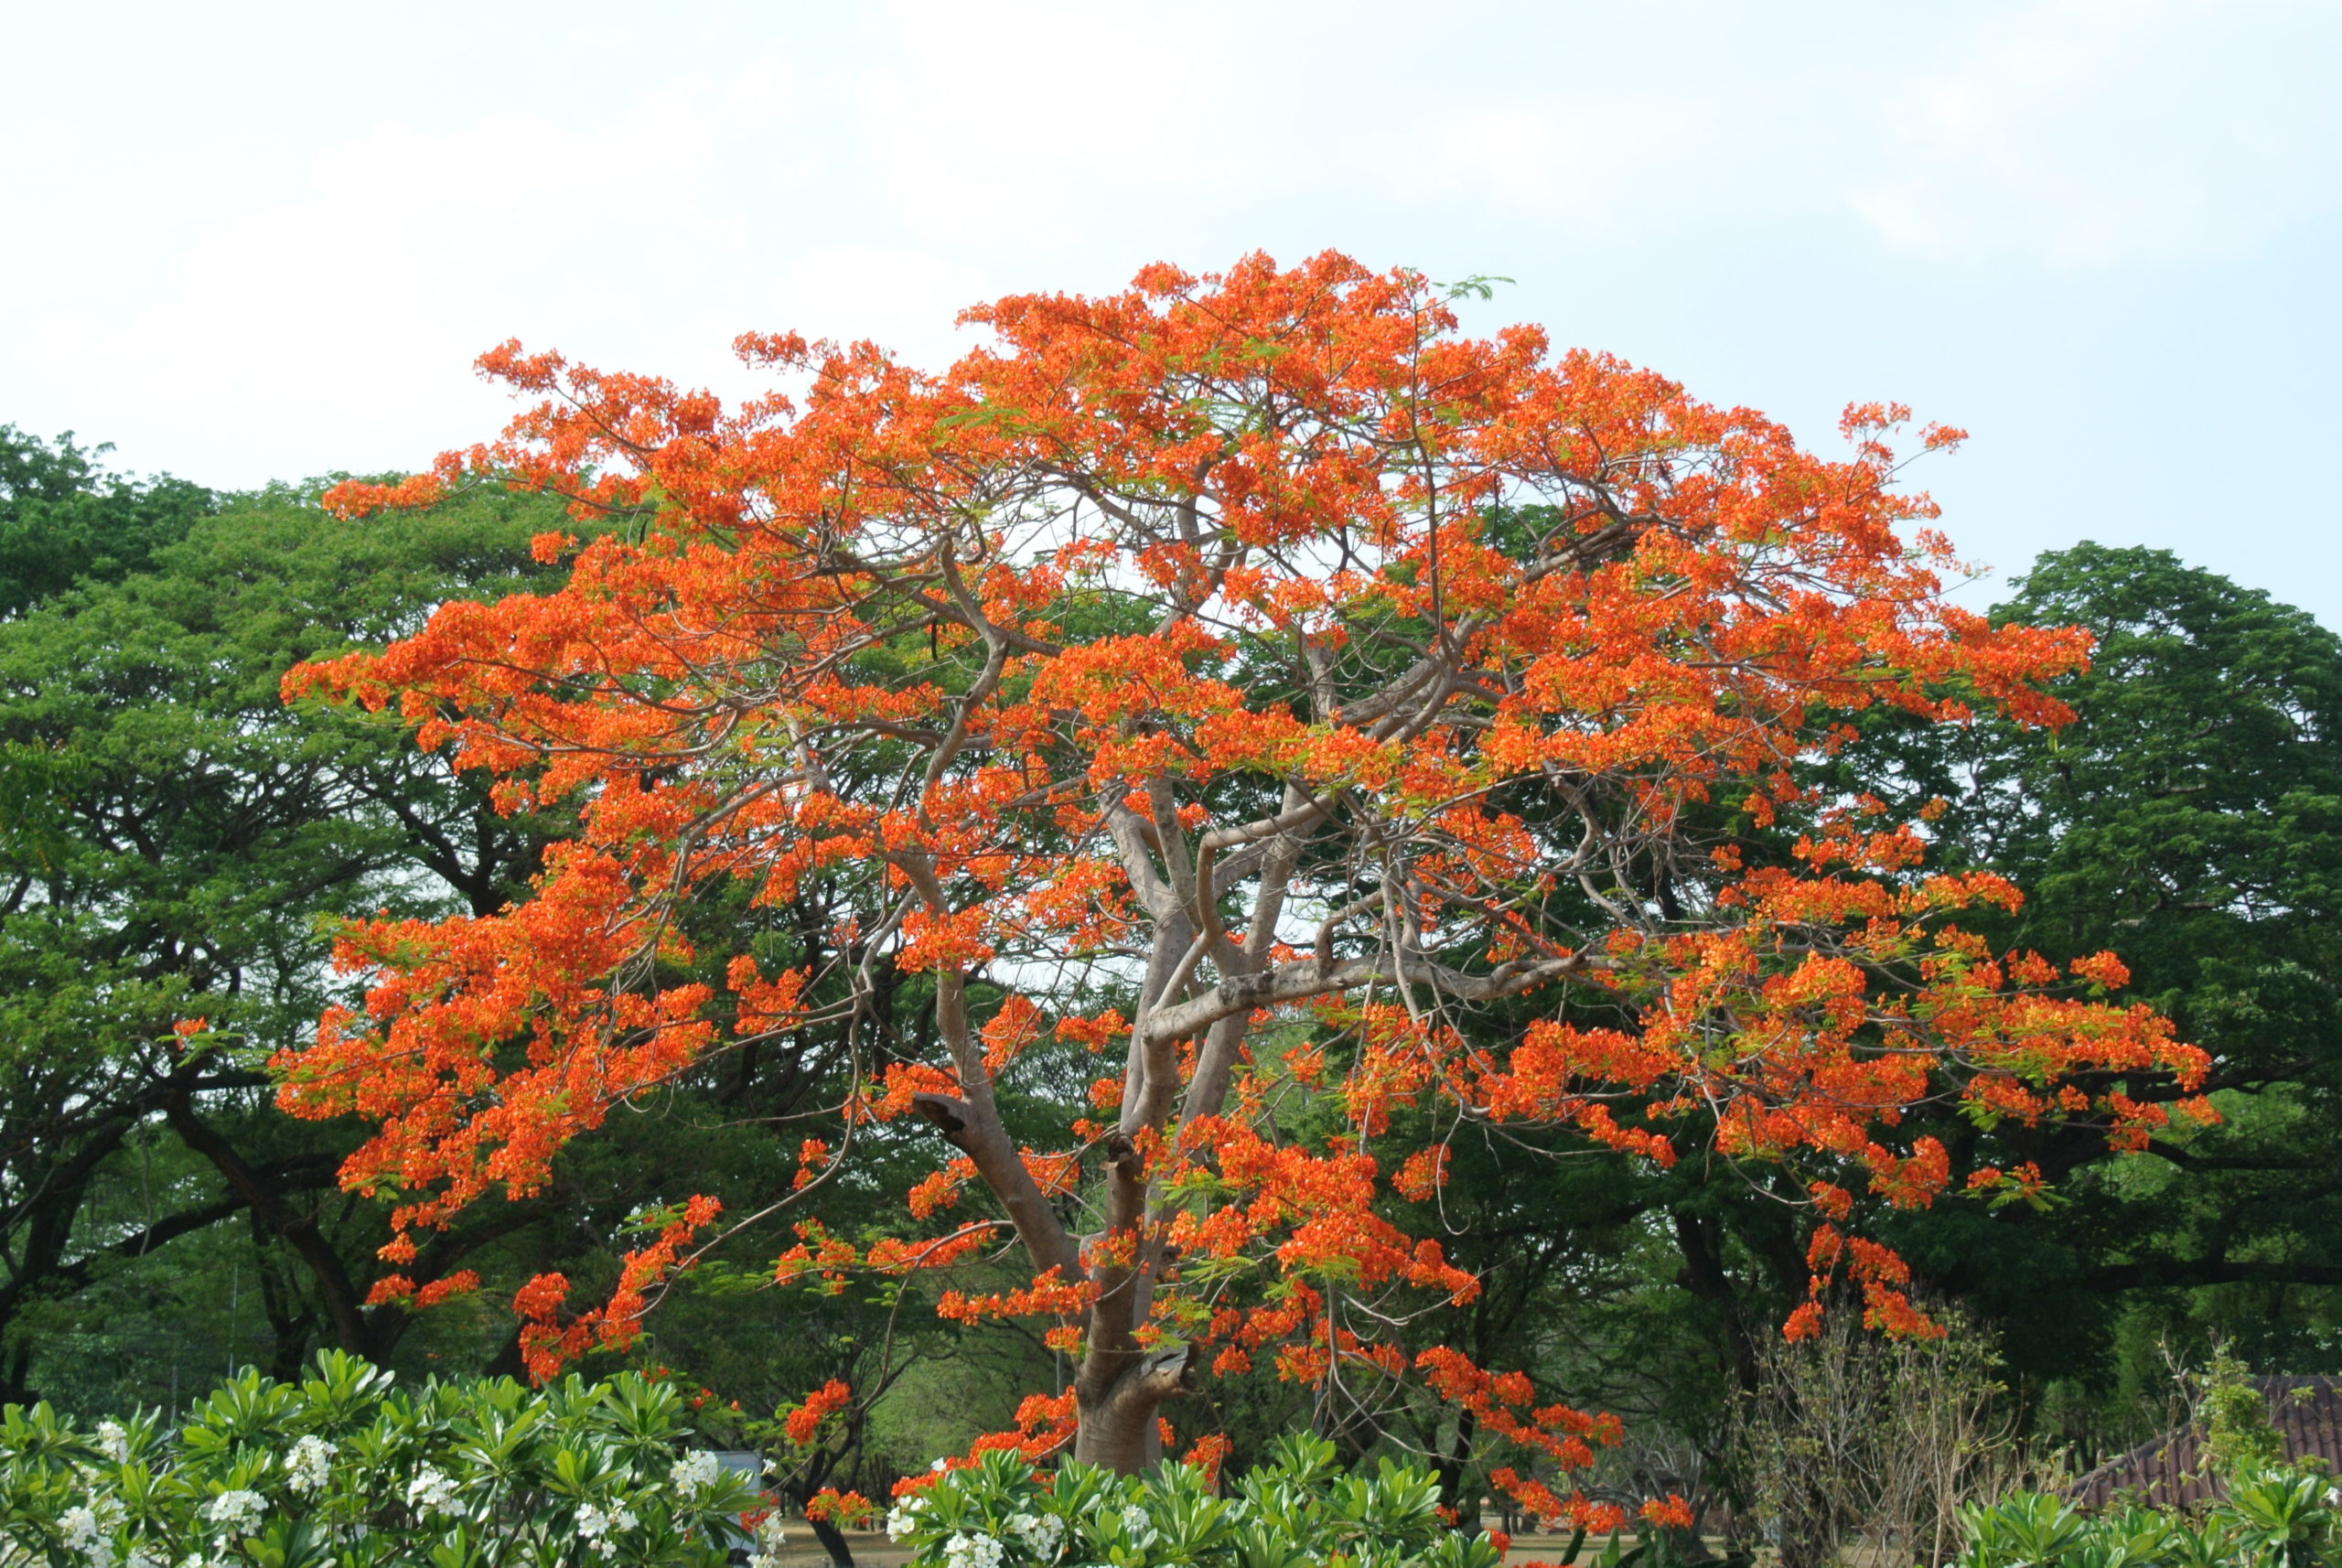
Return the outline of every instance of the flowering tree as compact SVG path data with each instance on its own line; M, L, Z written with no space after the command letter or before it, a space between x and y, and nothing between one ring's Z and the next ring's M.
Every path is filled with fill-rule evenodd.
M1080 1369L1069 1401L1030 1409L1037 1437L1125 1471L1145 1462L1166 1398L1264 1358L1293 1379L1421 1377L1481 1428L1570 1468L1606 1422L1536 1398L1525 1380L1434 1348L1409 1364L1372 1332L1375 1294L1413 1285L1466 1301L1477 1281L1377 1208L1385 1191L1435 1195L1446 1165L1437 1141L1384 1170L1377 1145L1402 1103L1438 1109L1446 1125L1544 1123L1663 1165L1693 1151L1796 1165L1810 1185L1814 1283L1848 1274L1886 1326L1918 1329L1896 1259L1841 1226L1858 1196L1923 1204L1954 1179L1940 1144L1896 1137L1903 1108L1948 1093L1986 1118L2090 1112L2133 1139L2167 1113L2125 1096L2130 1076L2203 1071L2157 1017L2072 993L2116 980L2110 959L2058 970L1964 937L1955 916L2017 895L1995 876L1925 875L1923 829L1799 783L1853 711L1882 703L1948 723L1985 703L2036 724L2061 716L2033 684L2083 660L2080 633L1991 625L1940 600L1929 503L1896 490L1889 408L1851 410L1848 460L1810 456L1778 425L1522 328L1466 338L1439 287L1327 254L1286 271L1258 256L1211 277L1154 266L1114 297L1015 296L966 313L989 341L933 377L873 349L751 335L739 350L793 388L727 411L712 396L505 347L482 367L540 402L504 435L399 487L345 486L341 508L416 505L478 478L555 492L621 523L581 550L560 594L450 606L387 652L310 667L289 684L396 708L515 807L573 800L583 822L522 903L489 918L352 926L342 958L374 979L369 1002L283 1061L288 1108L380 1123L342 1179L398 1196L402 1232L434 1227L491 1190L531 1191L565 1141L719 1047L829 1028L863 1039L889 977L920 977L935 1054L862 1052L838 1144L809 1140L792 1183L811 1209L826 1176L917 1117L947 1144L896 1237L857 1244L805 1220L779 1273L939 1267L1013 1236L1031 1281L946 1313L1040 1315ZM1060 1144L1021 1147L996 1092L1020 1054L1055 1036L1119 1057ZM649 1285L715 1216L682 1206L607 1305L564 1323L558 1278L522 1293L540 1362L629 1330ZM728 888L821 915L817 936L779 970L693 914ZM1795 855L1758 865L1740 846L1759 828L1797 831ZM990 1197L982 1213L946 1213L970 1183ZM1540 1512L1560 1499L1501 1471Z

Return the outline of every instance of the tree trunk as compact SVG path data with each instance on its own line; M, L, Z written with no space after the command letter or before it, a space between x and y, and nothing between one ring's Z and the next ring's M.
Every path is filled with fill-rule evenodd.
M1135 1356L1093 1351L1086 1358L1081 1376L1077 1380L1079 1423L1075 1439L1075 1457L1124 1474L1134 1474L1160 1460L1161 1449L1156 1416L1163 1402L1184 1392L1188 1357L1183 1346Z
M827 1520L809 1517L807 1522L813 1534L822 1544L831 1562L842 1568L854 1568L854 1562L850 1544L843 1533Z
M1740 1309L1738 1295L1724 1262L1721 1228L1713 1217L1687 1213L1679 1208L1672 1217L1673 1230L1685 1266L1679 1279L1695 1297L1708 1304L1718 1314L1724 1359L1742 1394L1751 1393L1756 1389L1759 1375L1755 1350Z

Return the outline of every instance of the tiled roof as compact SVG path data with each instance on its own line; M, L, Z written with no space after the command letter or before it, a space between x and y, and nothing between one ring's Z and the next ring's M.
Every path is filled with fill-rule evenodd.
M2171 1431L2090 1472L2073 1484L2069 1494L2085 1506L2097 1507L2129 1497L2147 1506L2193 1508L2218 1498L2221 1490L2217 1480L2200 1474L2199 1430L2191 1425ZM2342 1472L2342 1380L2322 1376L2254 1378L2272 1423L2282 1435L2288 1459L2316 1457Z

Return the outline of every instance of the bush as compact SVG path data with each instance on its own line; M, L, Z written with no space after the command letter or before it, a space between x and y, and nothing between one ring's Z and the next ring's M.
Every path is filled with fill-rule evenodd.
M1858 1306L1849 1304L1825 1314L1819 1335L1796 1342L1778 1337L1758 1349L1758 1385L1733 1406L1726 1441L1749 1501L1777 1541L1782 1568L1811 1568L1861 1554L1882 1563L1939 1563L1956 1547L1960 1505L1996 1495L2014 1482L2022 1455L1992 1343L1975 1322L1953 1307L1933 1308L1950 1331L1942 1337L1889 1337L1866 1326Z
M2307 1468L2280 1466L2231 1479L2226 1499L2196 1517L2141 1508L2111 1509L2090 1517L2055 1495L2026 1493L1961 1509L1961 1522L1966 1545L1956 1568L2315 1568L2342 1561L2335 1492L2327 1477Z
M945 1471L902 1497L887 1520L888 1533L912 1549L911 1568L1046 1568L1059 1563L1125 1568L1209 1563L1214 1568L1305 1568L1338 1561L1360 1568L1497 1568L1500 1557L1487 1535L1456 1531L1439 1512L1437 1482L1427 1473L1382 1462L1375 1477L1337 1471L1331 1443L1289 1435L1277 1445L1272 1465L1249 1472L1226 1497L1217 1495L1209 1472L1191 1465L1164 1465L1149 1477L1123 1477L1073 1461L1046 1472L1011 1453L988 1453L972 1466Z
M575 1377L533 1392L510 1380L430 1382L412 1391L394 1388L391 1375L349 1356L327 1352L310 1379L293 1386L248 1370L214 1391L175 1434L152 1412L82 1433L47 1405L6 1407L0 1426L0 1561L45 1563L51 1568L719 1568L762 1496L704 1453L682 1453L686 1411L673 1390L631 1373L597 1385ZM757 1568L778 1563L778 1524L768 1520L754 1536Z

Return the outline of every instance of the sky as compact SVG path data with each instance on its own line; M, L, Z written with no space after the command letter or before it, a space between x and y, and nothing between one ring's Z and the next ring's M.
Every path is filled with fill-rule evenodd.
M2342 505L2333 476L2342 337L2342 5L2262 0L1806 5L1794 0L1382 4L703 1L688 8L510 0L377 5L11 3L0 128L14 202L0 273L0 424L114 444L116 465L234 489L337 471L405 470L493 433L513 410L470 361L504 338L738 395L756 388L728 352L747 328L872 338L940 369L967 342L954 313L1005 292L1112 290L1155 259L1206 272L1257 249L1289 261L1328 248L1441 278L1509 277L1467 319L1477 331L1521 319L1663 371L1708 402L1764 409L1831 456L1844 403L1895 399L1972 437L1914 467L1964 557L1994 574L1961 591L1982 607L2040 551L2082 540L2162 547L2342 624Z

